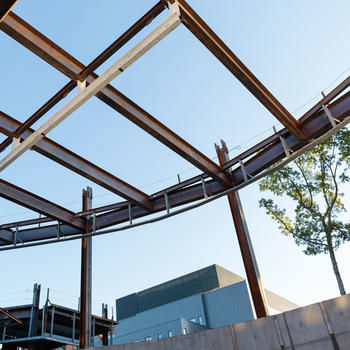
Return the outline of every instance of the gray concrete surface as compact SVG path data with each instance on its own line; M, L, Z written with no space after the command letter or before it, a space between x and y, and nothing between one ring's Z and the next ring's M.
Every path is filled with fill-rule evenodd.
M260 350L350 350L350 295L340 297L289 311L273 316L216 329L212 329L197 333L158 340L99 348L94 349L139 350Z

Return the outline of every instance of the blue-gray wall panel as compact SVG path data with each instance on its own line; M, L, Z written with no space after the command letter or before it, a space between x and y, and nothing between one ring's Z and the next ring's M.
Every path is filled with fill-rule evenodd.
M254 317L247 286L246 281L244 281L204 294L203 297L207 313L207 324L209 328L216 328L240 322L248 321L254 319Z

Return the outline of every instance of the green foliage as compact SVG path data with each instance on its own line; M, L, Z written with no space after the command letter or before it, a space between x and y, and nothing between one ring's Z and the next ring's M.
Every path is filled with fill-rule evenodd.
M344 128L325 142L304 154L289 165L265 177L259 184L261 191L270 191L277 197L287 196L296 203L294 219L288 216L286 209L282 209L271 199L262 198L259 202L260 207L265 208L266 212L273 220L277 222L282 233L295 239L296 244L305 246L304 252L309 255L315 255L321 253L329 253L339 247L341 243L350 240L350 222L344 222L339 218L346 210L342 200L344 195L341 191L340 186L345 183L350 182L349 170L350 166L350 131Z

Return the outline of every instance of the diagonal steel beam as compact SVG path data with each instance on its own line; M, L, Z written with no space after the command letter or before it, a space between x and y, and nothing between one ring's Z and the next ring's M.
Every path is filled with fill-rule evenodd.
M6 316L19 324L23 324L23 321L20 319L16 317L7 311L0 307L0 314L2 314Z
M86 222L84 219L75 217L74 213L66 209L36 195L18 187L5 181L0 179L0 196L8 200L18 204L29 209L45 215L49 217L53 218L70 226L76 229L85 231L86 227Z
M87 66L80 72L79 77L81 81L85 80L91 73L99 67L144 28L151 23L153 19L157 17L165 8L165 5L161 2L159 2L153 7L132 26L127 30ZM60 101L76 86L76 80L72 80L67 84L31 116L16 130L15 136L19 137L22 133L33 125L37 121ZM0 144L0 152L10 145L13 139L9 137Z
M216 56L223 65L250 91L284 126L299 140L303 140L303 133L298 127L298 122L276 98L272 94L242 62L227 46L207 24L203 20L188 4L185 0L178 0L182 21L185 25L208 49L212 54Z
M188 161L218 181L218 182L227 187L231 185L231 181L227 173L222 171L218 165L167 127L144 110L116 89L108 84L103 90L96 95L100 99L131 121ZM0 29L67 76L74 80L78 80L80 72L86 67L65 51L12 12L11 12L0 25ZM85 79L90 84L99 77L93 73Z
M11 10L18 0L1 0L0 5L0 22L2 21Z
M285 153L282 144L272 143L245 163L245 167L248 173L252 175L257 175L285 157ZM185 187L168 194L168 202L172 208L203 199L203 188L201 183ZM321 110L310 116L305 122L303 129L308 139L316 139L331 129L329 121L325 116L325 112ZM130 221L130 213L126 204L120 202L120 208L97 216L96 219L96 228L100 229ZM43 227L20 230L18 236L23 242L31 242L48 239L56 238L57 234L57 226L46 226ZM329 105L328 107L333 116L341 121L350 115L350 91ZM206 181L206 190L208 194L213 195L225 191L225 188L215 180ZM306 143L298 141L293 135L286 136L286 144L295 151L300 150ZM166 204L163 197L157 196L152 199L154 213L159 212L166 209ZM235 185L241 184L245 181L240 166L232 171ZM144 209L139 207L133 207L133 219L140 218L151 214ZM79 231L66 225L62 225L61 230L64 236L78 235ZM0 230L0 246L4 246L8 245L8 231L4 230ZM114 205L118 207L118 203Z
M131 202L139 205L148 210L152 210L150 199L148 195L111 174L60 145L50 139L45 137L32 148L37 152L83 176L88 179L126 199ZM13 137L13 135L21 124L20 122L0 111L0 132L10 137ZM24 140L34 132L32 129L28 129L21 135Z
M176 11L171 11L167 19L149 34L109 68L99 77L86 87L80 88L77 95L21 143L15 146L10 153L5 156L0 162L0 171L2 171L28 150L42 139L46 135L91 98L99 92L115 78L128 68L154 46L171 32L180 24L179 15Z

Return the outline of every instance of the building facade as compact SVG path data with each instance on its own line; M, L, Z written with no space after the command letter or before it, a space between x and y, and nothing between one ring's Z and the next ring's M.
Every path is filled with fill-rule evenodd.
M254 319L254 312L246 280L239 276L217 265L213 265L140 292L131 294L116 300L117 319L119 323L115 329L115 336L112 344L120 344L158 339L197 332L210 328L217 328ZM267 300L272 313L287 311L298 306L266 290Z

